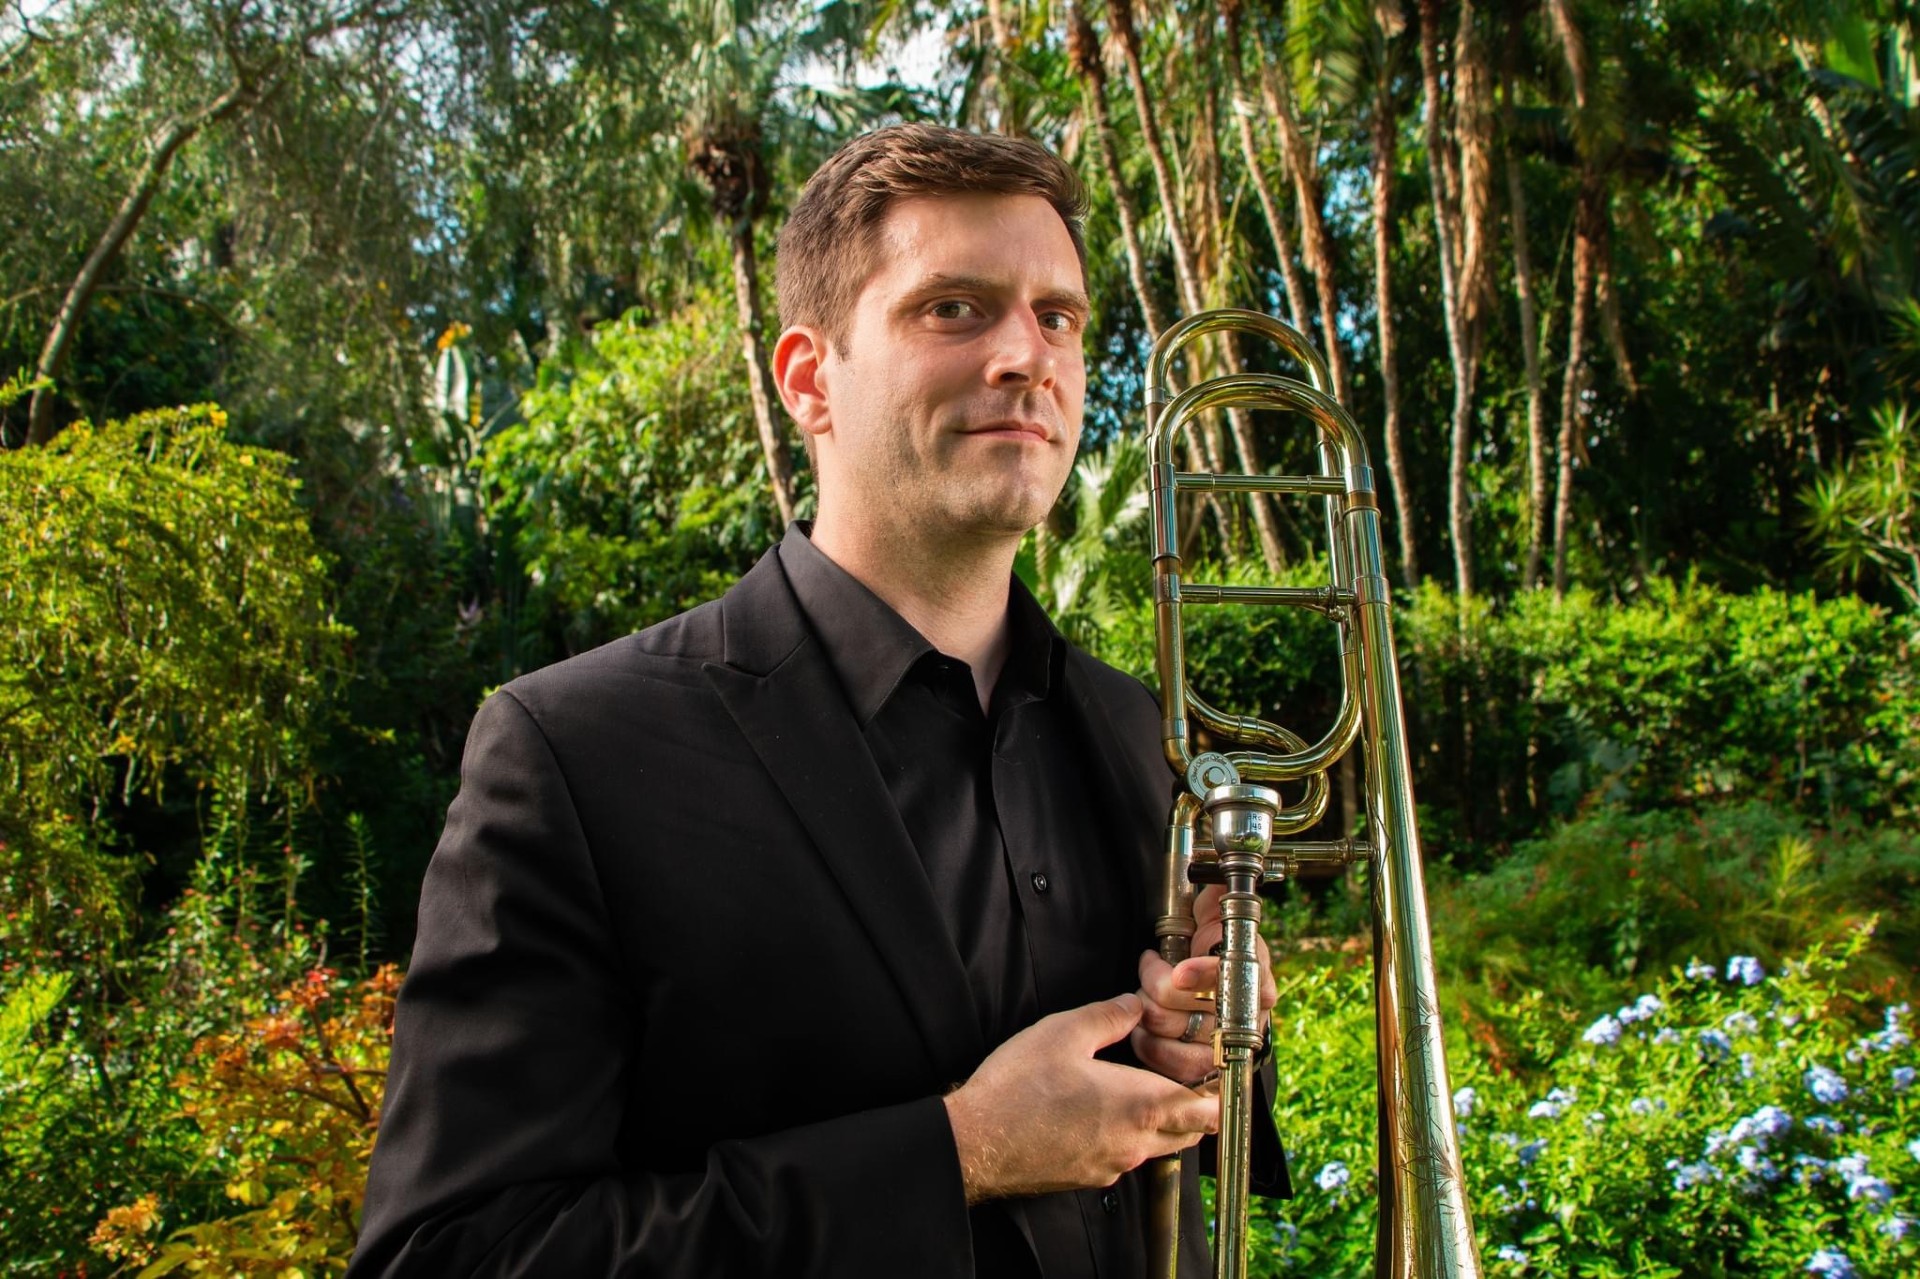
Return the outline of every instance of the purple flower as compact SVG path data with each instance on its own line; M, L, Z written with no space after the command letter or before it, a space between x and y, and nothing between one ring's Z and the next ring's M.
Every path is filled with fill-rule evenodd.
M1877 1233L1888 1236L1897 1241L1904 1240L1915 1224L1912 1218L1896 1215L1880 1223L1876 1228Z
M1738 982L1746 987L1756 985L1764 979L1765 973L1758 960L1750 956L1735 956L1729 959L1726 968L1726 979L1730 982Z
M1829 1279L1854 1279L1856 1272L1851 1262L1845 1254L1836 1250L1823 1249L1816 1252L1808 1262L1805 1268L1807 1272Z
M1804 1121L1804 1127L1830 1137L1844 1134L1845 1126L1839 1121L1829 1116L1820 1115L1811 1117Z
M1538 1139L1521 1146L1517 1152L1518 1161L1522 1167L1532 1166L1547 1149L1548 1143L1545 1139Z
M1496 1253L1497 1258L1504 1261L1524 1266L1528 1260L1527 1253L1517 1245L1511 1244L1503 1244Z
M1698 1032L1698 1040L1705 1056L1717 1059L1724 1059L1731 1051L1731 1040L1721 1031L1710 1027Z
M1456 1117L1463 1119L1471 1116L1478 1107L1477 1091L1472 1086L1465 1086L1455 1092L1452 1099Z
M1649 993L1641 995L1633 1004L1620 1008L1616 1015L1620 1022L1629 1024L1648 1019L1663 1011L1666 1005L1655 995Z
M1772 1141L1789 1131L1793 1123L1792 1116L1777 1106L1767 1104L1752 1114L1737 1121L1729 1133L1730 1142L1737 1143L1752 1141L1762 1150L1766 1149Z
M1738 1151L1736 1157L1741 1168L1750 1175L1755 1176L1766 1182L1778 1180L1781 1174L1779 1168L1756 1146L1741 1146Z
M1825 1180L1825 1174L1831 1165L1825 1159L1809 1154L1801 1153L1794 1156L1793 1163L1796 1180L1806 1184L1816 1184Z
M1671 1026L1666 1026L1659 1029L1654 1036L1654 1042L1658 1044L1676 1043L1681 1041L1683 1037L1677 1029Z
M1603 1015L1585 1030L1582 1036L1583 1041L1590 1045L1601 1046L1612 1046L1618 1043L1623 1031L1622 1022L1612 1015Z
M1703 980L1717 978L1718 972L1713 966L1697 960L1690 960L1685 971L1686 978L1697 980Z
M1895 1066L1891 1072L1891 1082L1893 1089L1897 1092L1903 1092L1908 1090L1914 1082L1916 1073L1915 1068L1911 1066Z
M1648 1115L1665 1108L1664 1100L1651 1099L1644 1097L1635 1097L1628 1104L1629 1111L1636 1115Z
M1848 1198L1866 1201L1875 1206L1884 1205L1891 1200L1893 1192L1889 1183L1879 1177L1869 1175L1850 1180L1847 1184Z
M1757 1020L1749 1013L1743 1010L1737 1010L1727 1015L1722 1024L1723 1028L1733 1035L1749 1035L1757 1033L1759 1028Z
M1332 1193L1344 1191L1352 1178L1347 1166L1342 1161L1330 1161L1320 1170L1316 1177L1316 1184L1324 1191Z
M1906 1147L1907 1151L1916 1161L1920 1161L1920 1138L1916 1138L1908 1143Z
M1844 1079L1838 1074L1825 1066L1815 1065L1805 1073L1804 1082L1809 1093L1819 1102L1831 1105L1846 1099L1849 1091Z
M1674 1173L1672 1184L1674 1191L1684 1191L1694 1186L1719 1179L1721 1174L1712 1164L1705 1162L1682 1163L1678 1158L1667 1160L1666 1168Z
M1529 1117L1536 1119L1557 1119L1576 1098L1575 1093L1568 1089L1554 1088L1544 1100L1535 1102L1529 1109Z

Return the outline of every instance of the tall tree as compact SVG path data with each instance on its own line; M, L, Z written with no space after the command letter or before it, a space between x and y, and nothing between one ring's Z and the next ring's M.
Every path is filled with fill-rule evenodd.
M296 95L302 78L361 73L378 77L395 36L414 18L405 0L312 0L292 6L265 9L235 0L186 7L159 0L135 0L131 3L81 3L52 19L48 34L36 37L29 25L6 63L9 73L34 75L37 62L76 50L118 60L130 44L139 69L134 76L108 75L106 66L96 66L96 92L82 111L121 115L124 123L147 133L140 164L64 290L35 358L36 387L27 414L26 441L43 445L61 429L55 401L80 331L101 288L167 183L181 153L207 131L260 110L277 95Z
M1491 120L1488 67L1473 0L1463 0L1459 8L1449 64L1444 70L1439 0L1419 0L1420 42L1426 142L1440 263L1441 291L1454 389L1449 435L1448 508L1457 590L1464 596L1474 591L1471 501L1468 480L1475 392L1486 313L1485 302L1490 274Z
M1122 51L1141 126L1142 140L1153 170L1185 310L1190 315L1206 309L1206 294L1182 212L1184 208L1161 135L1158 114L1144 71L1140 41L1134 21L1131 0L1108 0L1110 22ZM1250 503L1263 556L1269 568L1277 571L1286 560L1273 505L1256 493ZM1229 421L1241 468L1249 473L1259 470L1258 453L1247 414L1237 409L1229 411ZM1224 341L1216 346L1224 363L1232 363L1232 350ZM1224 469L1215 449L1207 464L1216 471Z

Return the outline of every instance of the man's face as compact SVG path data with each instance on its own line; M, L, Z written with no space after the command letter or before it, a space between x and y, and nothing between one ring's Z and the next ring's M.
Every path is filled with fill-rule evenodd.
M817 442L823 519L852 516L869 525L915 528L957 537L1018 536L1044 518L1063 486L1078 447L1085 383L1082 343L1088 308L1079 261L1062 217L1038 195L981 195L908 198L893 205L879 228L879 264L856 300L845 339L820 360L818 379L825 408Z

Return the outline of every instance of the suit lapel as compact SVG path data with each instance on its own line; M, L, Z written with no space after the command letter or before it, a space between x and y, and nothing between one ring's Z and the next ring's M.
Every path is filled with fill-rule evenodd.
M1142 747L1124 742L1084 664L1092 660L1071 648L1063 667L1068 704L1082 731L1097 770L1098 792L1112 798L1114 805L1107 826L1117 848L1128 847L1119 841L1140 831L1162 829L1167 824L1173 778L1155 756L1144 769ZM1148 873L1159 874L1159 846L1150 846L1124 858L1132 889L1144 912L1151 900Z
M926 875L825 655L806 627L776 552L770 552L723 598L724 662L706 664L703 672L803 825L898 987L938 1069L958 1082L985 1056L986 1048L964 969L935 903Z

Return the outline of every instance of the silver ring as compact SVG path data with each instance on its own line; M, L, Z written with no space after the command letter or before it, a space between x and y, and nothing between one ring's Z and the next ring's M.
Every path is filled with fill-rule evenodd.
M1179 1037L1180 1042L1187 1043L1193 1043L1198 1037L1204 1025L1207 1014L1203 1011L1196 1010L1189 1014L1187 1024L1183 1032Z

